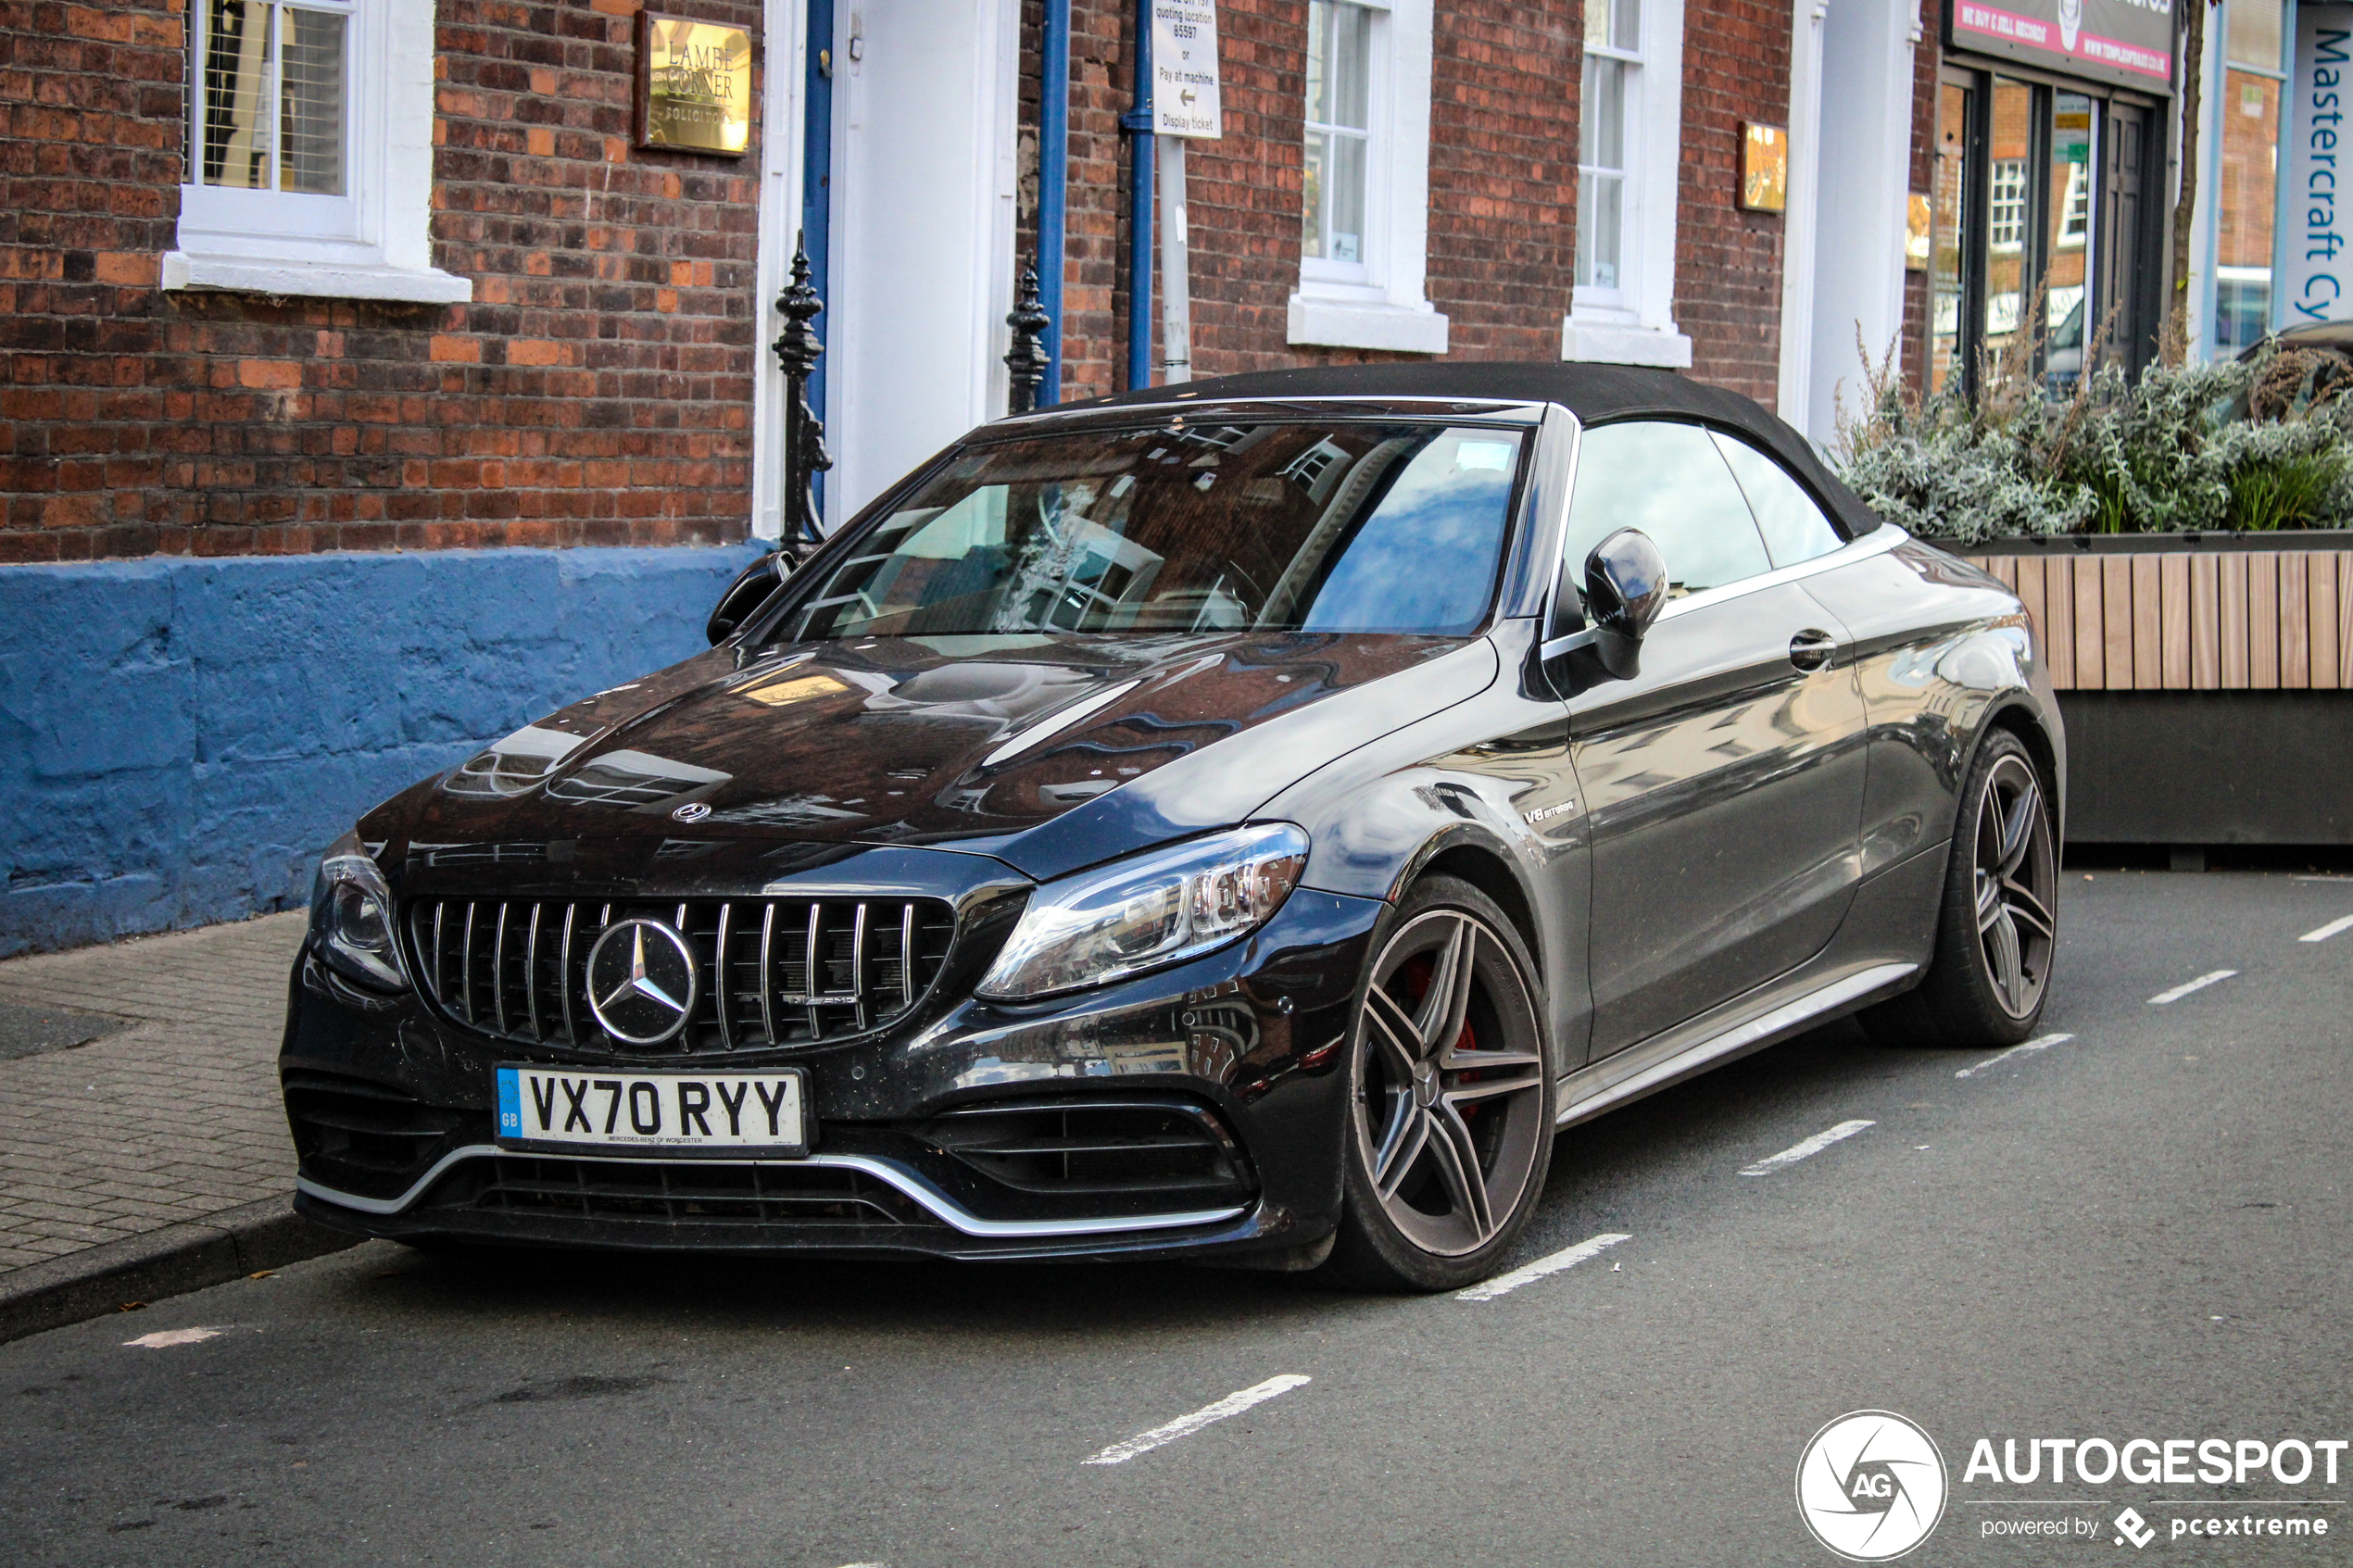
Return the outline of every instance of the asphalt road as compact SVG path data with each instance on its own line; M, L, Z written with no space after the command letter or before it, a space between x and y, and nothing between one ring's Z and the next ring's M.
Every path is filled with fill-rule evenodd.
M2045 1029L2073 1037L2004 1060L1873 1047L1846 1025L1823 1030L1566 1135L1521 1262L1608 1234L1629 1238L1489 1300L1336 1296L1278 1278L1172 1267L768 1266L420 1257L386 1243L0 1348L0 1543L27 1563L893 1564L1827 1564L1793 1497L1801 1449L1832 1417L1865 1407L1901 1412L1934 1436L1952 1483L1941 1524L1906 1562L2353 1561L2353 1449L2336 1482L2089 1486L1963 1479L1976 1438L2353 1439L2348 1088L2353 1085L2353 934L2298 939L2353 909L2353 880L2076 872L2067 876L2063 962ZM1123 1441L1281 1376L1307 1380L1118 1464L1083 1462ZM2326 1516L2328 1537L2172 1537L2173 1520ZM1995 1521L2095 1521L2095 1537L1989 1536ZM1757 1176L1743 1169L1852 1121L1871 1125ZM2119 1543L2108 1521L2129 1504L2157 1531L2145 1552ZM213 1336L154 1348L124 1341L194 1327ZM2160 1005L2150 997L2223 969L2238 972Z

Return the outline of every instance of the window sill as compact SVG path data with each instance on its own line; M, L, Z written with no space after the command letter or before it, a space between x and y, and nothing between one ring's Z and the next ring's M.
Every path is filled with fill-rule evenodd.
M412 269L381 265L277 261L199 255L172 250L162 257L161 287L166 290L215 290L278 295L443 304L469 302L472 297L472 280L430 269Z
M1563 319L1561 357L1564 360L1681 369L1689 369L1692 362L1692 339L1671 329L1636 326L1582 320L1572 316Z
M1345 347L1440 356L1447 351L1449 319L1425 305L1417 307L1389 304L1353 304L1295 294L1289 299L1287 343L1297 345Z

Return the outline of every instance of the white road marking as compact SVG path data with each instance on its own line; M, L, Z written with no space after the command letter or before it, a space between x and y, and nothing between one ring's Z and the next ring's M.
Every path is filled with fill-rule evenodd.
M176 1330L154 1332L123 1343L125 1348L158 1348L202 1342L220 1336L220 1330L204 1327L191 1327Z
M1115 1465L1201 1430L1310 1382L1310 1377L1298 1374L1282 1374L1230 1395L1211 1405L1103 1449L1083 1462L1088 1465Z
M1610 1248L1631 1237L1626 1234L1604 1233L1526 1265L1456 1292L1456 1298L1468 1301L1491 1300L1534 1281L1569 1268L1595 1257Z
M2225 969L2209 972L2184 984L2161 992L2148 999L2150 1005L2165 1005L2237 974L2236 970Z
M1743 1176L1762 1176L1808 1158L1835 1143L1850 1137L1876 1124L1870 1120L1850 1120L1813 1135L1784 1150L1745 1167L1738 1173Z
M1957 1079L1967 1079L2020 1055L2037 1052L2075 1038L2070 1033L2054 1033L2033 1038L1968 1068L1956 1072Z
M2331 922L2315 930L2301 936L2299 940L2306 943L2319 943L2353 927L2353 913Z

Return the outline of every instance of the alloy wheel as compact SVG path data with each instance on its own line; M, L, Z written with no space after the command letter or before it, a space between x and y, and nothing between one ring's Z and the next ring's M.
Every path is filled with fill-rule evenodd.
M1365 1003L1354 1063L1354 1124L1365 1170L1390 1222L1412 1245L1430 1254L1453 1258L1478 1250L1507 1225L1525 1198L1541 1139L1548 1136L1546 1079L1533 1000L1510 948L1481 920L1458 909L1438 908L1416 917L1397 931L1381 952Z
M2055 894L2056 860L2048 816L2034 771L2020 757L2004 756L1987 774L1978 807L1975 843L1975 907L1981 955L1996 1000L2013 1019L2029 1017L2039 1004L2048 976L2056 938Z

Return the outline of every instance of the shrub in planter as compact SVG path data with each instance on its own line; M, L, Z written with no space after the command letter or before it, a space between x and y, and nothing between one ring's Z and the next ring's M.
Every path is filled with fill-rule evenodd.
M1974 404L1952 390L1917 400L1902 383L1891 358L1868 370L1868 402L1860 417L1841 419L1839 462L1844 479L1869 505L1916 534L1961 546L1993 538L2081 533L2353 527L2353 398L2344 379L2310 363L2325 356L2291 352L2211 365L2152 365L2135 381L2112 365L2083 378L2063 402L2047 399L2022 362L1989 357Z

